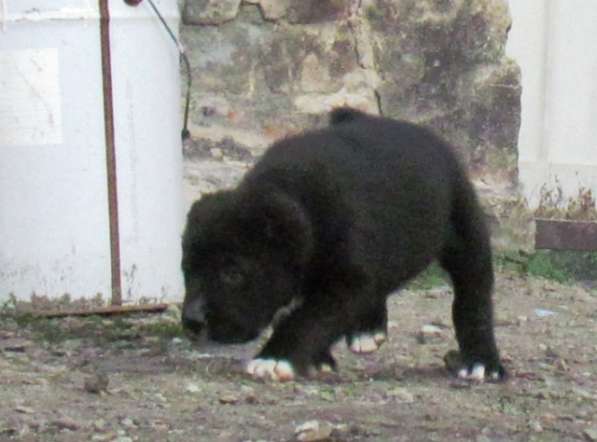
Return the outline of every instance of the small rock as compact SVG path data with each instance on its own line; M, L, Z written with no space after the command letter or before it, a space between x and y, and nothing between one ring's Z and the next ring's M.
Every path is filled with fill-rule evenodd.
M52 425L53 425L59 429L63 430L64 429L72 431L76 431L80 429L82 426L82 424L76 421L69 417L65 416L64 416L60 418L53 421L52 420Z
M193 394L201 392L201 389L197 384L193 383L188 383L186 386L185 391L189 393Z
M440 336L442 333L442 329L439 327L435 325L429 324L425 324L421 329L421 333L426 336Z
M15 407L15 411L24 414L31 414L35 413L35 410L33 408L21 405L19 405Z
M96 373L89 376L85 379L84 383L84 387L85 391L90 392L88 393L98 394L102 392L106 392L109 382L108 376L104 373Z
M536 316L540 318L543 318L553 316L557 314L556 312L546 309L545 309L538 308L534 310Z
M128 418L125 418L121 420L121 425L126 428L129 429L137 428L137 426L132 419Z
M429 341L442 337L442 329L436 325L430 324L425 324L420 330L416 337L419 344L425 344Z
M149 423L150 426L153 430L158 431L167 431L171 430L167 422L160 420L156 420Z
M563 358L562 360L561 358L556 361L556 367L560 370L566 372L570 369L569 368L567 363Z
M553 414L549 413L545 413L542 417L543 420L549 422L553 422L557 420L557 417Z
M116 436L114 433L109 433L105 434L95 434L91 436L91 441L97 442L110 441L114 441L114 440Z
M314 420L308 421L296 427L295 432L296 440L309 442L316 441L322 441L330 438L333 428L329 422Z
M105 430L106 428L106 421L103 419L99 419L93 422L93 427L95 431L101 432Z
M238 403L239 399L238 396L235 395L231 393L225 393L221 395L220 394L219 401L221 404L230 404L230 405Z
M537 421L533 420L529 422L529 427L532 431L537 432L543 432L543 428L541 424Z
M248 404L256 404L258 401L257 396L254 389L252 387L246 386L241 386L241 393L243 394L245 402Z

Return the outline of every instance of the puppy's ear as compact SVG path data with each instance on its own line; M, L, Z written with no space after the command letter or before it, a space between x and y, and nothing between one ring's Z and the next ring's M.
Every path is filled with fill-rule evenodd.
M252 220L255 224L249 228L255 232L259 232L262 240L267 242L272 248L282 248L297 260L303 264L312 252L314 240L312 222L305 208L300 202L283 192L275 190L261 194L256 217Z
M206 219L219 214L228 207L233 206L234 193L228 190L223 190L213 193L205 194L198 200L193 203L187 215L187 221L190 223L200 221L204 222Z
M202 238L214 235L209 232L220 226L230 210L234 205L234 194L229 191L220 191L215 193L203 195L199 200L193 203L187 215L187 220L183 236L183 251L192 249Z
M343 123L350 123L358 119L366 118L367 114L362 111L346 106L334 108L330 113L329 118L330 127L331 126L339 125Z

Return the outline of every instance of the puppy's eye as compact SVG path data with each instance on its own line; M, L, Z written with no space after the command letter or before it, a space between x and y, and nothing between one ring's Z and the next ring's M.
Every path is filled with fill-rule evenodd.
M237 286L243 283L244 277L242 273L236 269L224 270L226 271L221 272L220 276L221 282L229 286Z

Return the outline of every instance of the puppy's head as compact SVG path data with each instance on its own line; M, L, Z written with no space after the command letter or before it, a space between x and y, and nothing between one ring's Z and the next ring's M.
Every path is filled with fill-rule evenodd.
M286 195L277 191L245 192L237 190L221 192L206 196L193 205L188 215L187 224L183 239L183 256L182 265L186 290L182 315L183 326L192 333L198 334L206 332L209 339L224 343L238 343L255 339L271 321L276 311L293 300L299 294L302 271L312 247L312 236L311 227L302 206Z

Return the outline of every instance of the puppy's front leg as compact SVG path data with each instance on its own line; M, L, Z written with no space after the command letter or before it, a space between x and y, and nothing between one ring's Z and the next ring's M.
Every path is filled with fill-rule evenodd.
M335 361L330 352L331 345L341 337L349 327L350 316L346 314L344 307L334 304L318 304L300 307L277 325L272 336L255 359L250 362L247 367L247 372L254 377L282 381L293 380L297 374L306 375L313 371L320 370L335 369Z
M385 299L381 299L377 304L372 305L368 308L363 310L358 316L353 328L346 335L346 339L349 349L356 354L365 354L377 351L387 338L387 311Z

